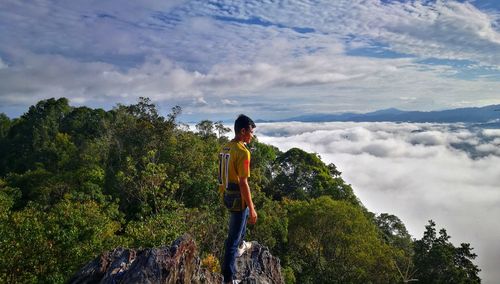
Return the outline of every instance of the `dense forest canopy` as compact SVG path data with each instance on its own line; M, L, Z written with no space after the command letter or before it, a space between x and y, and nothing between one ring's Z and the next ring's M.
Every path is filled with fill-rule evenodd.
M141 98L136 105L118 105L110 111L71 106L66 98L41 100L19 118L11 119L0 113L0 283L64 283L82 266L103 251L118 247L148 247L166 245L187 231L195 238L200 247L203 263L209 269L218 270L227 229L228 213L221 205L217 191L217 154L231 131L220 122L201 121L194 132L177 120L182 110L176 105L165 118L159 114L156 106L148 98ZM295 148L285 152L257 141L251 143L252 155L250 184L259 216L257 224L249 227L248 238L266 245L280 258L286 283L398 283L417 280L421 283L479 283L479 268L472 262L476 257L469 244L453 245L444 228L437 235L434 221L430 221L421 239L412 239L401 220L392 214L375 215L367 210L355 195L350 185L345 183L335 165L323 163L318 155Z

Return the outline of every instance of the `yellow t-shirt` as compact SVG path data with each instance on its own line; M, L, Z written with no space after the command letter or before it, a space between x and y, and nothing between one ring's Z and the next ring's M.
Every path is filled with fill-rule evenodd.
M244 143L239 141L230 141L224 146L219 154L219 172L218 176L219 186L219 192L222 197L229 184L232 183L239 184L239 177L250 177L250 151L246 147ZM244 202L242 199L243 209L245 206Z

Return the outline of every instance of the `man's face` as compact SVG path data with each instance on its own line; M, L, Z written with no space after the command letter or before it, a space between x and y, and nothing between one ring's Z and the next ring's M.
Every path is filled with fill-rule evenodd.
M240 131L242 131L242 137L244 142L248 144L248 142L249 144L254 136L253 133L254 129L250 127L249 128L249 129L244 128Z

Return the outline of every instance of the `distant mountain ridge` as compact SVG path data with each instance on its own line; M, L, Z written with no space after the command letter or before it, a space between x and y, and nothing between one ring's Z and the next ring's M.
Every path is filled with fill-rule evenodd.
M462 108L438 111L405 111L394 108L385 109L362 114L358 113L326 114L310 114L274 121L275 122L287 122L291 121L308 122L332 122L336 121L371 122L414 122L453 123L459 122L468 123L496 124L500 125L500 105L488 105L490 106L478 107Z

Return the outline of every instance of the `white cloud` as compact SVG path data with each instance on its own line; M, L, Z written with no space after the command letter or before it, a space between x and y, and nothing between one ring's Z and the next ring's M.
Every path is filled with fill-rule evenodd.
M277 103L285 101L295 102L289 106L289 115L302 111L317 111L330 112L332 108L337 109L337 98L343 98L343 103L350 102L349 107L354 107L361 99L355 93L366 93L366 101L393 101L402 93L420 92L420 96L433 96L435 92L445 90L456 95L466 95L471 91L482 90L498 83L469 82L439 78L439 73L426 73L416 70L417 66L404 59L374 59L351 57L338 55L336 61L331 62L321 55L308 56L274 65L259 63L248 65L237 64L229 65L216 65L206 73L185 70L173 61L161 56L148 57L143 64L128 70L123 70L109 63L95 62L83 62L58 55L42 55L25 52L22 56L24 64L1 70L0 100L5 104L24 102L31 105L42 98L64 96L71 98L78 98L79 103L84 103L84 97L89 101L133 102L138 96L147 96L156 101L166 101L187 98L197 99L202 96L213 107L221 107L215 102L221 100L223 96L243 95L247 98L271 104L271 98ZM379 85L379 81L392 81L391 88L385 89ZM417 80L425 80L430 84L414 88ZM484 90L484 94L496 94L496 92ZM303 96L315 91L317 96ZM203 113L213 111L208 109L201 109ZM262 111L264 109L260 106L253 109ZM443 94L443 101L448 99ZM316 98L317 102L311 101Z
M8 67L6 63L1 59L3 58L0 58L0 69L4 69Z
M194 100L193 105L196 107L200 107L207 106L208 104L204 98L203 97L199 97Z
M499 145L491 144L483 144L476 146L476 150L480 151L478 152L489 153L494 153L500 156L500 148L497 146Z
M484 129L483 131L482 129L482 134L486 136L493 137L500 137L500 129Z
M500 148L488 137L497 137L497 130L470 128L466 125L456 124L365 123L258 123L256 131L260 141L274 145L284 151L293 147L298 147L310 152L318 152L325 162L336 164L345 180L353 185L354 192L368 208L377 213L388 212L399 216L407 226L411 234L416 238L421 238L428 219L434 219L439 226L446 228L454 243L469 242L479 256L477 262L482 270L481 275L485 283L491 283L500 278L500 274L496 268L500 262L499 249L500 228L496 225L500 210L498 206L500 202L500 177L497 166L500 162ZM455 143L464 143L478 146L461 148Z
M446 136L446 135L441 132L437 131L426 131L418 133L417 133L409 137L409 142L412 144L420 144L426 146L431 146L442 145L445 140Z
M372 41L379 41L385 43L388 49L421 57L429 57L451 59L462 59L475 60L496 66L500 65L500 34L494 23L500 18L498 14L488 11L481 11L471 4L452 1L440 1L423 3L423 1L394 2L386 3L379 1L326 1L317 1L313 4L301 1L275 2L267 2L256 5L240 2L225 1L223 5L227 5L230 9L219 9L209 4L204 5L200 2L193 2L199 8L191 9L192 13L206 15L218 15L243 20L257 17L278 26L291 27L306 27L337 38L355 35L354 45L365 46Z
M0 69L0 100L4 108L14 104L32 105L42 98L64 96L79 102L102 101L110 105L134 101L138 96L147 96L157 101L185 102L188 106L193 99L203 97L210 106L188 112L201 114L230 113L229 105L214 103L225 99L238 100L245 109L259 114L260 118L281 118L303 112L366 111L389 107L425 110L499 103L498 97L499 81L488 77L467 80L455 78L457 67L421 64L418 60L428 56L438 58L463 58L484 63L472 68L482 68L498 61L497 26L493 25L496 16L490 12L480 11L470 4L450 1L424 5L417 1L406 3L370 1L320 1L313 5L307 2L291 1L276 7L276 3L221 2L217 5L203 1L167 1L163 3L144 1L129 3L115 2L57 3L42 1L27 4L14 1L4 1L0 6L0 25L8 28L0 35L1 57L10 67ZM373 48L378 51L391 50L408 53L412 57L397 59L348 55L351 48ZM378 43L386 44L382 50Z
M221 101L223 105L230 105L228 106L236 105L238 102L235 100L226 99L222 99Z

